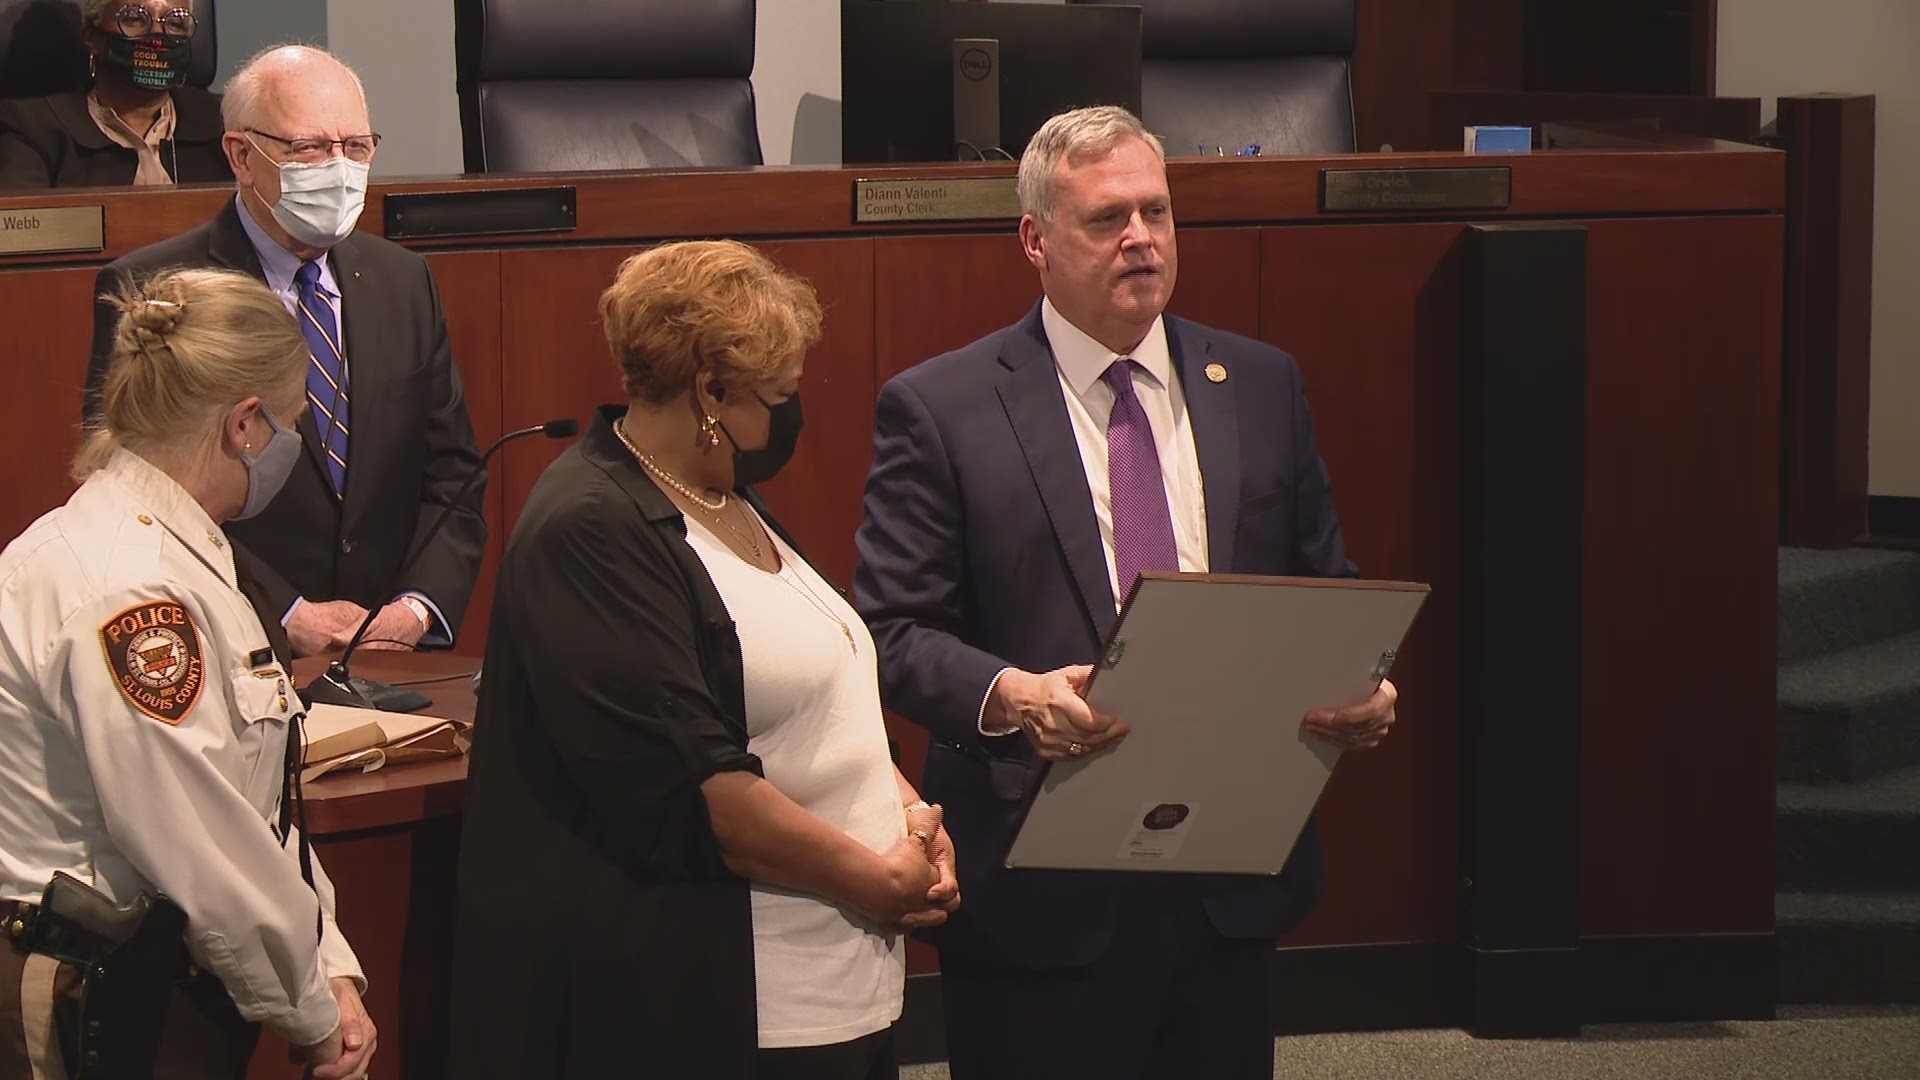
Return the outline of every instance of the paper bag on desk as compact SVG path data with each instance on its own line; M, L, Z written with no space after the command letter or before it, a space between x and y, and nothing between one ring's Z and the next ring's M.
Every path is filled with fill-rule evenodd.
M306 739L301 778L306 783L335 771L352 768L365 772L393 763L465 754L471 743L470 724L452 719L318 704L310 710L304 722Z

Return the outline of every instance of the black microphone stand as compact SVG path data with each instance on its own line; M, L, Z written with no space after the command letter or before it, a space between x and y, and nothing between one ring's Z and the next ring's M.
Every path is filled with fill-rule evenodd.
M578 421L562 417L537 426L520 429L501 436L484 452L461 486L424 533L394 575L396 588L441 528L484 473L486 464L498 450L510 441L538 434L554 439L570 438L578 433ZM382 608L373 605L338 658L330 663L324 672L301 689L300 695L309 706L322 703L358 708L377 709L376 705L352 685L349 662Z

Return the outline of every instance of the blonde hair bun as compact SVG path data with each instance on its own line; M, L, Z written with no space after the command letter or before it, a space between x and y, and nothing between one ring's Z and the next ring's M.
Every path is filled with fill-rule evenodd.
M237 403L257 395L279 410L300 399L310 358L303 336L282 302L262 281L232 270L186 269L163 272L145 280L130 282L102 298L121 314L87 439L75 461L73 475L80 480L101 466L117 446L150 458L180 459L208 451L217 440L223 420Z
M187 305L176 280L163 277L150 282L144 287L112 298L112 303L122 313L125 326L136 333L149 335L164 340L179 327L186 315Z

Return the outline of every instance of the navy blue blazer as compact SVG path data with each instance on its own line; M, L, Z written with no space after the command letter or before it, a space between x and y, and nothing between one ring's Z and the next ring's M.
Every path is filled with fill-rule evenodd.
M958 854L964 905L934 937L944 947L994 962L1041 968L1086 964L1102 955L1112 938L1115 889L1177 887L1197 890L1219 932L1234 938L1274 937L1309 912L1325 880L1317 831L1311 824L1278 878L1210 876L1157 881L1139 874L1005 870L1000 867L1024 797L1041 766L1025 737L985 738L976 727L983 698L996 673L1008 664L1036 672L1094 662L1117 613L1095 511L1038 305L1019 323L917 366L887 382L878 399L874 458L857 545L856 603L876 639L883 703L932 733L921 793L942 805ZM1296 361L1272 346L1169 316L1166 325L1174 369L1183 387L1205 491L1210 568L1223 573L1352 576ZM1223 366L1228 378L1214 383L1203 375L1210 363Z

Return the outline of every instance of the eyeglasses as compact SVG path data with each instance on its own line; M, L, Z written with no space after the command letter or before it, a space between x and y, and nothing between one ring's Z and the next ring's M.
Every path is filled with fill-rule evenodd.
M141 4L128 4L114 15L112 24L124 36L130 38L142 38L152 36L156 30L155 18L150 8ZM191 12L184 8L173 8L159 17L157 29L159 33L169 37L190 38L197 28L197 20Z
M338 146L347 159L364 164L370 162L381 139L378 133L351 136L340 139L308 138L292 139L249 127L249 132L286 146L289 160L304 164L323 162L332 156L333 147Z

